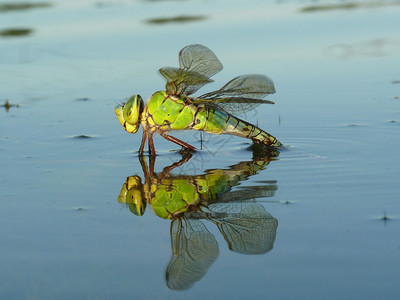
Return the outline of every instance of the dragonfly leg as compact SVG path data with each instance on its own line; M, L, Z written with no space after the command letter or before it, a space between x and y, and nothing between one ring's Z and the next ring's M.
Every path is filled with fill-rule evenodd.
M150 155L154 157L156 156L155 147L153 141L153 132L149 132L148 138L149 144L149 149Z
M144 173L145 183L147 183L149 182L149 176L148 167L146 162L144 156L139 156L139 160L142 167L143 175Z
M183 147L192 151L195 151L196 149L196 148L174 137L170 136L166 134L161 134L164 138L177 144Z
M180 161L176 162L173 164L169 166L165 167L161 173L160 175L159 173L159 178L163 178L168 175L169 172L173 170L173 169L182 165L191 159L192 155L192 154L188 152L183 154L182 153L182 157Z
M156 156L154 155L155 156L150 156L149 159L150 164L150 168L149 170L151 178L153 178L155 176L154 173L155 164Z
M141 145L139 149L139 155L143 155L143 152L146 141L147 135L147 129L146 131L144 127L143 129L143 133L142 138Z

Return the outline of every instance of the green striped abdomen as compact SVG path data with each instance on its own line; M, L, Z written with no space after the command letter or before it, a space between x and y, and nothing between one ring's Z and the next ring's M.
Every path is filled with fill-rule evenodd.
M203 107L198 107L197 112L195 115L195 119L193 129L207 132L215 134L230 134L249 139L256 143L262 143L268 146L278 147L283 146L276 138L259 128L224 111L216 109Z

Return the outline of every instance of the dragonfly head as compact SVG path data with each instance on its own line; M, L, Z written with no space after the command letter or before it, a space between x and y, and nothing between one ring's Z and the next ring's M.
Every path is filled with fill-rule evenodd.
M140 125L140 120L144 105L143 98L142 100L141 96L136 94L129 99L125 104L119 105L115 107L115 112L119 121L126 131L130 133L136 133Z
M128 177L125 183L122 188L120 193L118 197L118 202L128 204L129 208L132 213L138 216L142 216L144 214L146 206L146 201L143 201L142 191L143 187L141 181L141 179L138 175Z

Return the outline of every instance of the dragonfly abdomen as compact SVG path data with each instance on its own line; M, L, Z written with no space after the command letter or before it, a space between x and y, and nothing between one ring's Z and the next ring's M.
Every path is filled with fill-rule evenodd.
M243 120L239 119L235 117L231 116L232 122L232 123L236 122L236 125L233 126L233 132L232 134L240 136L251 139L255 143L261 143L268 146L279 147L283 145L273 136L256 126Z
M281 143L276 138L254 125L238 118L224 111L218 109L199 107L195 115L194 124L193 129L207 132L215 134L230 134L249 139L256 143L262 143L268 146L280 147Z

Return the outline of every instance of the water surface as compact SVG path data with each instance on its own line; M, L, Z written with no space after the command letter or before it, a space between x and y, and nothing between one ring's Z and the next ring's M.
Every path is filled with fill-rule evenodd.
M358 2L353 6L336 9L308 9L315 2L213 1L86 1L44 1L39 7L0 10L0 31L18 28L31 29L28 35L0 36L0 105L0 195L1 251L0 298L62 299L157 298L229 298L314 299L327 298L398 299L400 267L399 131L400 117L399 29L396 25L400 7L397 2ZM117 200L123 186L129 176L145 177L137 154L142 134L128 135L114 116L114 106L137 92L146 98L166 84L156 71L163 66L177 66L179 49L191 43L200 43L214 51L225 68L199 93L214 90L238 75L262 73L273 79L277 92L268 98L277 104L259 108L243 117L271 133L287 147L256 172L234 184L220 196L233 200L228 211L236 217L255 205L276 227L267 251L256 254L240 254L211 219L226 217L226 204L218 214L201 215L197 209L198 218L188 222L197 226L190 233L207 232L213 255L193 285L177 292L166 277L176 241L171 240L171 232L178 232L171 219L160 218L149 204L141 217L132 213L132 207ZM202 143L197 131L173 134L200 149L189 160L167 173L173 179L204 178L210 169L225 173L233 166L242 166L255 161L249 142L236 137L204 135ZM178 146L156 136L155 142L158 155L153 169L156 175L182 159ZM341 2L322 2L317 5L341 5ZM2 8L10 2L1 0Z

